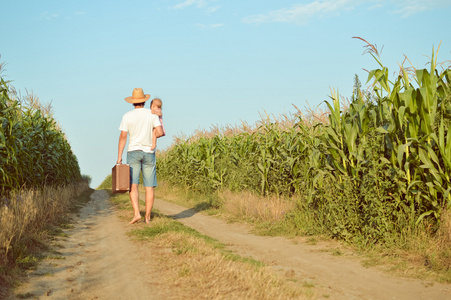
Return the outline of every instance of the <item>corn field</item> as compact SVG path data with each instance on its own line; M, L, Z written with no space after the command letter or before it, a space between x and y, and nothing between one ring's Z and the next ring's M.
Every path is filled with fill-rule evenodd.
M69 144L61 130L51 114L50 107L43 107L35 95L28 95L23 100L19 99L13 88L1 76L0 81L0 119L1 123L0 140L0 192L3 196L12 191L23 188L28 189L41 187L45 185L50 186L64 185L81 179L80 171L77 159L73 153Z
M204 192L213 192L221 189L235 191L252 191L267 195L277 195L299 199L296 208L289 217L294 224L302 224L301 218L312 220L311 232L326 232L343 240L360 240L365 243L381 242L392 233L426 223L437 229L443 211L451 206L451 72L448 65L438 65L437 60L438 51L433 50L428 69L401 68L394 81L389 79L389 70L382 63L377 48L367 42L366 51L376 60L380 68L368 72L369 91L364 91L356 84L352 99L345 103L337 91L333 91L326 102L327 119L306 118L299 110L293 123L264 118L255 129L232 134L218 132L212 136L196 136L186 139L180 139L169 149L159 155L157 168L160 178L168 182Z

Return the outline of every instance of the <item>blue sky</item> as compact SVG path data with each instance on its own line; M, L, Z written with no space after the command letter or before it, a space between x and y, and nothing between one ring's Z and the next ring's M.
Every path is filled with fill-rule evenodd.
M306 1L284 0L275 1L197 0L115 1L94 0L62 1L10 1L0 0L2 37L0 41L0 61L7 63L4 75L23 94L31 90L44 103L52 102L55 118L59 121L78 159L83 173L92 176L94 188L109 174L116 161L120 118L133 107L124 101L135 87L141 87L153 97L160 97L163 101L164 122L167 136L158 140L159 149L167 148L173 141L173 136L191 135L195 130L244 122L252 124L260 119L260 113L265 112L277 115L295 112L292 103L301 108L309 104L313 107L328 99L330 88L339 89L341 96L351 96L354 74L366 83L367 74L363 69L371 70L378 67L370 55L363 55L365 44L352 36L359 36L378 46L383 63L395 74L405 54L416 68L424 68L433 49L441 43L439 61L451 60L451 0L330 0Z

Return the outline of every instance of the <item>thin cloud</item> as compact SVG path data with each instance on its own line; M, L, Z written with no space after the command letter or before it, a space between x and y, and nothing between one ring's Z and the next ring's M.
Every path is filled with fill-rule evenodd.
M207 8L207 12L209 13L213 13L220 9L222 7L220 6L214 6L216 7L211 7Z
M63 19L70 20L75 15L76 17L79 16L85 15L87 13L84 11L77 11L73 13L73 15L62 15L58 13L55 13L47 11L42 13L41 14L38 18L37 16L37 21L52 21L58 19Z
M399 14L403 17L408 17L422 12L427 10L431 10L451 6L450 0L430 0L426 2L423 0L316 0L307 4L295 4L288 8L283 8L263 14L252 15L242 19L242 22L258 24L265 23L291 23L304 24L308 23L311 19L320 17L321 18L338 15L345 12L354 10L358 6L362 6L369 10L379 9L387 7L394 13Z
M52 13L47 11L47 12L42 13L37 19L39 21L52 21L52 20L60 18L60 15L55 13Z
M196 26L202 29L214 29L216 28L223 27L226 25L222 23L217 23L219 24L196 24Z
M399 14L403 17L409 17L427 10L431 10L443 8L449 6L451 6L451 2L448 0L431 0L427 1L419 0L405 0L400 2L395 2L400 9L393 11L398 14Z
M383 6L383 5L379 3L374 5L373 5L369 7L368 6L368 10L374 10L382 8Z
M264 23L273 22L296 23L305 24L313 17L318 16L323 17L331 15L336 15L343 11L353 9L355 1L349 0L328 0L324 1L315 1L308 4L296 4L289 8L285 8L269 12L268 14L263 14L250 16L243 19L243 22L248 23Z
M204 0L187 0L170 7L173 9L183 9L190 6L197 5L195 6L200 7L206 4Z
M411 6L406 6L399 10L395 11L395 13L401 14L402 17L406 18L410 16L421 12L427 10L427 7L423 5L413 5Z
M221 7L219 6L211 6L212 2L215 2L215 0L187 0L180 2L177 4L170 7L172 9L177 10L184 9L190 7L195 7L199 9L205 9L208 13L212 13L216 11Z
M179 10L188 8L192 7L203 10L208 14L214 13L215 12L222 7L219 5L214 5L212 4L218 0L185 0L169 7L170 9Z

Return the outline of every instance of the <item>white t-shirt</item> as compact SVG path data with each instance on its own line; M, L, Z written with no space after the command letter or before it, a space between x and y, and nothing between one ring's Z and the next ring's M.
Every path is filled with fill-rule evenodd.
M124 114L120 125L119 130L128 132L129 136L129 144L127 150L128 151L142 150L144 152L151 153L152 140L153 128L161 125L159 118L157 115L152 114L150 109L142 108L138 108L128 112Z

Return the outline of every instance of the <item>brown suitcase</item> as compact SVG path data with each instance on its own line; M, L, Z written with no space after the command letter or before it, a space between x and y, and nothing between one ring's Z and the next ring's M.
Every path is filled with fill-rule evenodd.
M112 193L122 193L129 192L130 190L130 166L127 164L116 164L112 169Z

